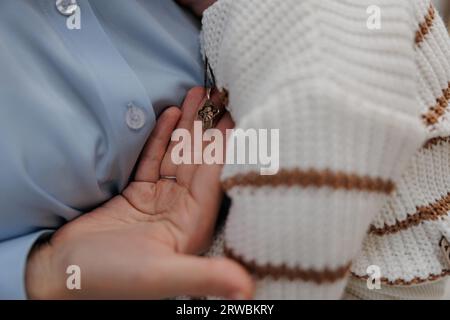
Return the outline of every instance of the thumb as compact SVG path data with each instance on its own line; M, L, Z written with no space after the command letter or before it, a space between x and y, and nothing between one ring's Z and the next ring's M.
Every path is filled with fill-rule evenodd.
M183 255L176 258L176 261L171 261L170 265L165 269L168 274L166 285L169 290L168 296L186 295L196 297L204 297L208 296L219 297L232 300L238 300L251 299L253 295L254 287L252 278L242 266L232 260L223 258L207 258Z

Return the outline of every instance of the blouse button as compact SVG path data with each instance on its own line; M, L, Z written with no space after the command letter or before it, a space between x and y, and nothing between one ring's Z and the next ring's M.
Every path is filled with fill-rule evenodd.
M56 3L56 7L61 14L65 16L71 16L75 13L78 8L77 0L57 0Z
M130 103L127 110L126 115L126 123L129 128L133 130L138 130L145 126L146 120L146 114L144 110L142 108L138 107L132 103Z

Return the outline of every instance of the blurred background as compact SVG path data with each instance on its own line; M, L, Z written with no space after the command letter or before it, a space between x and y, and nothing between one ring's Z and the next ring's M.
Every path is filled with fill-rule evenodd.
M433 0L435 4L435 5L443 16L445 20L448 27L450 27L450 0Z

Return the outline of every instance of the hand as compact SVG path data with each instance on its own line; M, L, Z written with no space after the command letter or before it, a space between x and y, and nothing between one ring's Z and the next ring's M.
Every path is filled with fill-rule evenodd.
M231 299L251 297L253 289L252 279L243 268L231 260L220 258L205 258L194 256L206 249L211 239L221 198L221 190L219 180L221 165L187 165L171 166L169 141L175 126L192 129L197 110L204 96L204 89L194 88L188 95L182 107L182 115L178 108L171 107L162 114L142 154L135 179L122 194L114 198L99 208L67 224L55 233L49 242L36 247L29 257L27 268L27 289L30 298L83 299L156 299L172 297L179 295L202 296L210 295ZM70 265L78 265L81 270L81 290L67 290L65 269ZM229 115L225 115L217 126L222 131L233 126ZM167 169L166 175L175 175L177 180L160 180L162 164Z

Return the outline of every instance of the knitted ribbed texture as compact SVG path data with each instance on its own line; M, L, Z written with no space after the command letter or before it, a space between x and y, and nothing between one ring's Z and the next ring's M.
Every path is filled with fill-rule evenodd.
M378 265L381 269L384 283L401 285L422 283L440 278L450 273L450 267L446 261L438 245L443 235L450 239L450 221L448 214L450 207L450 134L449 102L450 98L450 42L444 24L428 1L412 1L415 17L422 30L416 37L415 56L419 78L419 99L424 123L428 130L428 142L415 155L404 172L395 192L383 207L382 211L376 218L364 243L364 250L354 262L352 270L356 276L365 277L367 265Z
M396 286L382 285L379 290L368 290L366 281L362 281L354 278L351 278L346 288L345 293L343 298L346 300L421 300L435 300L442 299L445 292L445 282L441 280L442 281L431 282L426 284L413 286L404 286L400 287Z
M280 175L262 178L258 177L259 166L241 165L225 165L222 180L233 202L225 229L225 253L243 264L258 277L256 298L336 299L342 296L351 262L358 254L370 223L380 211L408 162L425 140L426 133L419 116L422 105L418 101L415 57L413 44L418 24L409 0L320 0L221 0L206 11L203 22L203 46L215 72L218 86L229 91L231 112L239 129L268 128L280 129ZM370 30L366 27L367 16L366 9L373 4L382 8L382 29Z

